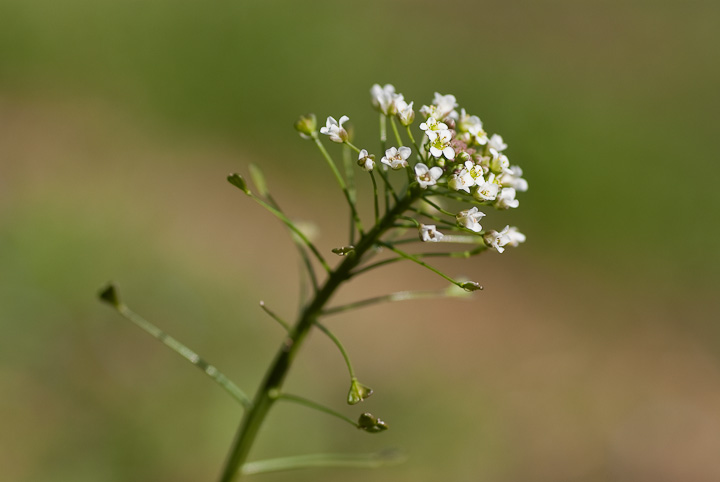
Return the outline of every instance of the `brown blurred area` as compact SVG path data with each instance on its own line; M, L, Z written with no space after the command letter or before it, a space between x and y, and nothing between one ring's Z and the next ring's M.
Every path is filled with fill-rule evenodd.
M715 481L720 479L720 368L718 214L718 149L714 133L720 111L719 6L712 2L450 2L440 5L423 2L311 3L298 12L292 2L119 2L6 0L0 4L0 442L0 481L212 481L218 474L241 413L237 405L201 373L95 300L103 283L113 279L131 307L203 355L247 391L254 391L282 336L258 306L259 300L291 319L298 304L298 260L283 227L224 180L228 172L247 173L250 162L263 167L273 194L294 218L317 223L323 253L347 241L342 196L318 154L291 129L297 115L313 110L319 117L349 115L359 144L379 153L376 118L367 94L372 83L391 82L418 106L431 101L433 92L450 93L509 143L508 156L524 168L530 187L516 212L489 215L490 223L518 225L529 239L517 249L438 264L449 274L478 280L485 288L470 300L428 300L380 305L327 319L350 352L360 378L377 392L360 407L384 418L392 429L374 437L301 407L278 405L263 431L252 458L332 451L366 452L397 446L410 458L405 464L373 471L321 470L257 476L258 480L569 481ZM288 388L356 417L359 408L344 405L348 379L341 357L329 340L313 334L291 373ZM444 281L414 266L400 264L360 279L339 293L337 303L399 290L444 288Z

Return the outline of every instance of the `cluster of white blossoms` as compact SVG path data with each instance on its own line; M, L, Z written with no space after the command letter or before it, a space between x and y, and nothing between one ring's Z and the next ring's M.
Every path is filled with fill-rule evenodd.
M409 170L411 178L430 196L443 196L458 200L466 200L475 205L471 208L461 211L455 215L455 230L472 232L482 236L487 246L503 252L505 246L516 246L526 239L515 227L506 226L502 231L484 230L479 222L485 215L477 206L488 206L503 210L519 207L517 193L526 191L528 187L521 168L511 164L505 152L508 146L500 135L487 133L480 118L459 107L455 96L435 93L432 104L423 106L418 110L423 119L419 126L423 136L420 144L416 144L410 128L416 118L412 102L408 103L402 93L397 93L392 84L382 86L375 84L371 90L372 105L391 122L397 139L401 143L395 122L405 126L413 147L398 145L387 148L380 162L384 170ZM329 136L330 140L339 143L348 143L347 134L342 124L349 119L343 115L338 122L330 116L320 132ZM436 225L421 224L419 235L424 242L446 241L453 238L438 231ZM364 149L359 150L358 165L369 173L376 167L375 156Z

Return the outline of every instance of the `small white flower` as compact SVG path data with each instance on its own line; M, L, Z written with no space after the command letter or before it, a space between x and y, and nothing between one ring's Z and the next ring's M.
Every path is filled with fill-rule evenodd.
M495 181L495 177L492 173L488 176L488 180L485 182L477 185L476 189L473 192L473 196L477 199L481 201L490 201L495 200L498 194L499 189L499 185Z
M509 239L507 245L513 247L517 247L521 243L525 242L526 236L522 233L518 231L515 226L509 228L506 234Z
M441 240L444 236L441 232L437 231L437 230L435 225L429 225L421 224L419 230L420 239L424 242L437 242Z
M470 193L470 188L476 185L480 185L484 183L483 170L481 166L473 164L473 161L466 161L463 168L453 174L448 182L448 186L452 189L459 191L459 190L463 190L468 193Z
M506 155L502 154L495 149L490 147L489 151L491 158L489 162L489 168L494 172L498 174L510 171L509 170L510 164L508 159Z
M437 137L433 140L431 138L430 149L430 154L437 158L444 156L446 159L451 160L455 158L455 152L453 148L449 146L452 136L451 131L447 130L437 131Z
M494 206L499 209L503 209L516 208L519 206L519 201L515 198L516 194L516 190L513 188L502 188L501 192L497 197L495 201Z
M457 124L458 130L464 133L461 138L464 141L469 144L474 142L480 145L485 145L488 141L487 134L483 129L481 120L476 116L471 116L466 113L465 109L461 109L461 112L459 120Z
M326 126L320 129L320 133L323 134L328 135L331 141L338 143L344 143L348 138L348 134L346 130L342 127L343 123L349 120L348 116L343 115L338 122L332 116L328 117L326 121Z
M436 106L435 117L439 120L449 117L454 119L457 118L457 113L454 109L458 106L458 104L454 95L442 95L436 92L435 91L433 104Z
M399 148L392 147L386 150L385 155L381 160L383 164L387 165L393 169L397 170L408 166L407 160L411 154L411 149L407 147L402 146Z
M395 93L395 87L391 84L387 84L383 87L376 83L371 89L372 102L374 107L385 115L395 115L398 111L398 103L404 103L403 95Z
M421 188L425 189L429 186L435 185L438 179L442 176L443 172L442 168L436 166L431 168L427 168L429 167L423 163L417 163L414 167L416 175L416 179L419 184Z
M433 117L428 117L426 122L420 124L420 129L424 131L430 141L436 140L440 132L448 130L448 126L444 123L439 121Z
M511 239L509 235L509 226L507 226L500 232L492 230L484 235L484 240L486 244L490 247L495 249L501 254L504 250L504 246L510 243Z
M413 101L408 104L402 99L396 101L397 116L401 124L405 126L409 126L414 122L415 114L413 110Z
M503 151L507 148L507 144L504 143L503 139L500 135L496 134L493 134L491 138L489 139L488 144L489 146L499 152Z
M373 171L375 164L374 158L376 157L373 155L369 155L366 149L362 149L359 154L357 163L366 171Z
M504 171L504 173L498 178L500 183L504 187L510 187L514 188L517 192L524 192L528 190L528 184L526 180L521 177L523 173L522 169L518 166L511 166L508 170Z
M456 220L459 225L471 230L475 232L479 232L482 230L482 226L478 223L480 219L486 215L479 211L477 207L470 208L472 209L462 211L456 215Z

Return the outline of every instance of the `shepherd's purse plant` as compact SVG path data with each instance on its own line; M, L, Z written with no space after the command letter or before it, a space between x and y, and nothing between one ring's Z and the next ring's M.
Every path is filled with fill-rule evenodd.
M229 174L228 181L251 199L263 207L287 227L300 255L305 273L302 278L302 303L293 323L289 322L261 302L260 307L283 328L285 335L254 396L250 396L192 350L134 312L122 301L115 286L110 284L100 292L100 297L122 315L202 370L242 406L244 413L219 478L220 482L228 482L255 473L323 466L346 467L375 467L399 461L395 453L300 455L269 460L249 461L249 455L260 430L274 405L279 402L293 402L338 418L367 433L380 433L388 428L386 422L367 411L352 419L301 394L290 394L282 388L298 353L311 330L318 329L337 346L348 369L349 391L344 398L349 405L359 404L374 392L358 380L346 349L325 323L325 319L333 315L379 303L413 299L464 296L483 287L476 281L451 276L430 264L433 258L469 258L488 250L500 253L525 241L525 236L512 226L486 230L481 224L487 209L506 210L518 207L517 193L528 189L520 167L511 164L505 153L507 146L500 134L487 135L480 118L459 107L454 96L435 93L433 102L418 109L419 131L412 132L416 116L413 102L409 102L389 84L382 86L375 84L371 90L372 104L379 113L380 155L354 145L346 128L348 116L329 117L319 130L315 115L302 116L294 125L300 136L315 144L337 182L348 208L349 230L347 242L338 243L331 253L322 253L315 245L307 229L292 220L270 193L260 169L250 165L253 190L240 174ZM401 261L410 262L449 281L448 288L437 291L402 291L360 300L344 305L332 304L333 297L346 283L367 273ZM372 195L368 195L370 219L363 219L360 214L357 186L359 182L370 182ZM340 144L342 161L337 163L322 141ZM435 249L412 248L430 243Z

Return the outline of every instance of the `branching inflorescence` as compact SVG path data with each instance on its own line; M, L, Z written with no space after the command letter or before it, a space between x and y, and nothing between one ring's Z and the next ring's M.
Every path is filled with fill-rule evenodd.
M350 119L328 117L325 125L318 130L315 115L300 117L295 126L301 136L312 141L320 151L337 181L349 208L349 241L331 251L342 259L333 267L301 228L288 217L271 195L261 171L253 165L250 170L256 193L252 191L243 177L237 174L228 175L228 181L270 212L287 226L299 251L305 271L302 303L295 322L289 323L261 302L261 308L285 330L285 337L256 394L251 398L218 370L185 346L133 312L121 301L114 286L110 285L101 292L101 298L116 308L118 312L200 368L239 402L245 411L220 478L221 482L228 482L240 476L263 472L322 466L375 467L397 461L397 455L384 453L359 455L333 454L314 454L251 462L247 459L260 428L274 403L281 401L293 402L338 418L369 434L387 430L387 424L370 413L363 413L355 420L303 396L284 392L283 384L298 351L310 330L317 328L337 346L348 368L350 388L345 400L350 406L361 402L374 392L359 382L347 351L341 342L320 319L377 303L436 297L459 297L482 288L478 282L450 277L426 261L435 257L471 257L489 249L502 253L509 246L514 247L525 241L525 236L514 227L506 226L499 231L483 229L480 222L485 215L480 209L492 208L502 210L518 207L517 193L528 190L520 167L511 165L504 152L507 147L500 135L488 136L479 118L460 109L454 96L435 93L433 104L421 106L419 112L423 120L419 125L421 141L417 143L411 127L417 117L412 105L389 84L382 87L376 84L371 89L372 103L379 112L381 159L352 144L345 123ZM410 261L435 273L451 283L450 287L439 291L400 292L364 299L344 305L328 306L333 296L343 284L365 273L403 260ZM359 214L355 171L368 173L372 187L372 221L366 224ZM435 243L449 247L465 245L465 249L410 252L404 247L415 243ZM343 146L343 162L338 165L323 145L323 136ZM383 259L371 261L382 251L389 255ZM353 150L357 155L357 167L349 156ZM388 142L388 124L395 142ZM409 229L418 235L402 237ZM406 171L399 177L395 171Z

